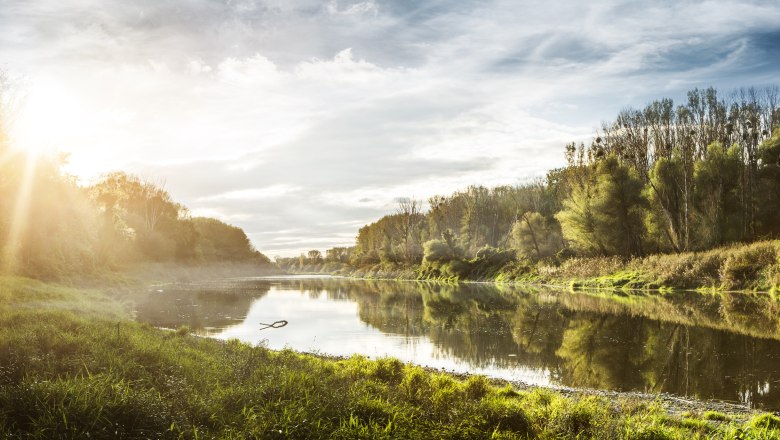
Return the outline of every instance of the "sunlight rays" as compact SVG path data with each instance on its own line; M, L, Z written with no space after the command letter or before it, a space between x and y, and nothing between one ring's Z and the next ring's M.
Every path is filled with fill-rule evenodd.
M28 222L28 216L34 184L34 180L37 163L37 157L27 153L24 157L24 164L13 208L10 225L6 239L6 245L2 253L3 257L1 267L3 272L7 273L11 273L15 272L19 264L19 252L22 242L22 237Z

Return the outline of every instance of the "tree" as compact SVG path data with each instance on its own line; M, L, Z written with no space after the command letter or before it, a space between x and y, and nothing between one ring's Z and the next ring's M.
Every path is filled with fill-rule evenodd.
M554 216L560 223L563 236L574 249L585 254L607 254L608 251L598 232L598 226L593 204L593 199L596 188L595 182L589 177L580 182L573 185L570 194L562 203L562 209Z
M771 138L762 143L759 149L760 168L758 172L757 208L757 232L759 236L780 237L780 220L777 219L780 212L780 128L777 128Z
M254 262L267 265L271 261L263 254L255 250L246 234L241 228L227 224L217 219L201 217L195 217L189 223L193 224L197 242L197 254L202 260L211 262L226 261L233 261Z
M418 238L418 227L422 222L424 218L421 213L422 203L421 201L408 198L399 198L396 213L399 217L399 223L400 231L403 242L403 257L406 262L417 262L421 256L420 241Z
M661 158L657 160L651 172L646 192L649 203L649 209L646 221L650 241L654 244L657 250L665 251L670 250L679 251L688 249L689 244L688 197L685 184L684 174L685 174L683 161L676 155L671 158Z
M336 247L326 250L326 255L325 259L329 262L345 263L349 262L351 252L353 248L345 247Z
M643 241L645 232L644 219L647 203L642 193L643 186L635 170L619 163L615 156L610 156L599 163L597 174L597 186L593 203L597 232L602 238L609 253L620 255L635 256L643 254Z
M97 183L88 188L94 201L105 214L104 222L115 222L114 227L104 226L105 231L121 231L125 237L132 237L135 251L141 254L137 258L161 261L190 259L195 255L194 247L196 242L192 225L187 224L188 213L183 206L173 201L167 192L153 183L122 172L113 172L105 176Z
M562 237L556 227L551 226L545 218L540 213L531 211L521 215L512 227L511 238L512 247L517 250L519 254L527 258L536 260L553 256L563 247Z
M734 145L727 149L717 141L709 146L706 158L696 163L694 175L695 189L694 200L696 211L696 217L697 235L700 248L708 248L739 240L743 237L743 227L745 219L743 215L741 199L742 188L741 183L741 174L743 166L741 158L741 147Z
M641 255L643 251L643 238L645 231L643 221L646 202L642 194L642 184L633 169L621 164L613 154L598 162L594 178L586 180L584 184L575 186L571 196L564 202L564 209L555 216L560 222L564 237L578 249L586 253L596 253L606 255Z
M309 250L307 254L309 262L317 264L322 262L323 259L322 254L319 250Z
M437 239L427 241L424 245L424 263L430 263L434 262L439 263L445 263L453 260L458 257L458 251L445 240Z

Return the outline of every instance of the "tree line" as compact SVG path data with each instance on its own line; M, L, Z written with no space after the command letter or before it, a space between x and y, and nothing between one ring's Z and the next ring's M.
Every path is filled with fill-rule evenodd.
M776 86L742 88L723 95L713 88L690 90L684 103L677 105L668 98L653 101L641 109L625 108L611 121L602 124L589 143L565 145L566 167L550 170L545 177L521 185L493 187L472 186L452 194L431 197L424 212L420 201L400 199L397 211L359 229L354 247L329 249L324 257L317 250L296 259L280 259L280 265L291 267L315 263L346 264L356 268L372 265L410 265L471 259L511 251L521 259L557 262L575 256L615 256L632 257L650 254L704 250L728 244L780 237L780 89Z
M5 273L14 273L41 278L57 278L79 274L90 274L105 270L120 270L135 264L150 262L203 263L230 261L257 264L271 263L266 256L254 249L243 230L212 218L192 217L186 207L174 201L161 185L121 172L110 173L88 186L79 185L74 177L64 174L61 170L62 160L37 158L10 150L7 138L0 136L0 259L0 269Z

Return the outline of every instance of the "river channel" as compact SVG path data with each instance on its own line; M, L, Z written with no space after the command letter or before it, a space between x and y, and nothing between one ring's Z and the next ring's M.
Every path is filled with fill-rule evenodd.
M659 295L646 293L573 292L486 284L444 285L412 282L360 280L325 277L281 277L225 280L206 283L165 285L151 289L137 308L137 319L165 329L188 325L196 334L221 339L235 339L276 349L289 349L338 356L360 354L373 358L389 356L420 365L462 373L478 373L536 385L674 394L679 396L738 402L756 408L780 411L780 301L759 294L737 293L710 295L688 292ZM288 322L284 327L262 329L264 325L283 320Z

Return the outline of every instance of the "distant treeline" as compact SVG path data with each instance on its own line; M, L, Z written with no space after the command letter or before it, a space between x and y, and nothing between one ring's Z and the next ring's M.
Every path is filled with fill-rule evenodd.
M184 206L175 202L162 187L134 176L119 172L108 174L90 186L79 186L73 177L62 174L58 161L32 158L9 150L6 142L0 145L0 260L4 273L16 273L39 278L56 278L126 268L137 263L158 262L203 263L232 261L236 262L264 264L270 263L267 257L254 249L243 230L211 218L192 217Z
M656 100L641 109L626 108L597 131L589 145L572 143L565 147L566 167L549 171L546 177L523 185L489 188L473 186L448 196L435 196L428 199L429 209L424 212L420 201L401 199L396 212L360 229L354 247L329 249L324 255L315 250L296 258L278 260L283 267L297 268L326 263L350 267L419 265L434 266L460 261L489 260L498 265L518 259L556 264L573 256L607 256L638 257L646 254L705 250L727 244L780 237L780 88L772 87L738 89L724 97L713 88L689 91L685 104L677 105L670 99Z

